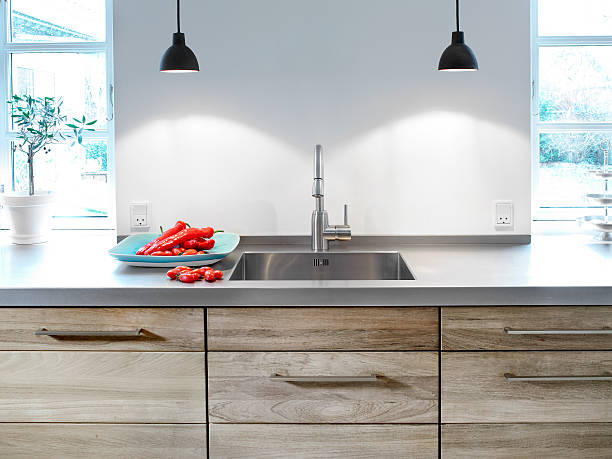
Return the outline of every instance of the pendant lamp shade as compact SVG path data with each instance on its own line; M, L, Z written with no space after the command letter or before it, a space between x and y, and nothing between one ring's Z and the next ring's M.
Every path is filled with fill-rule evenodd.
M464 32L460 31L459 16L459 0L456 0L456 14L457 30L452 33L452 39L451 43L444 51L439 62L438 70L443 71L477 71L479 68L476 56L470 47L465 43Z
M177 32L173 34L172 44L163 54L160 65L160 71L168 73L190 73L199 71L199 65L196 57L192 50L186 46L184 34L180 32L180 0L177 0Z

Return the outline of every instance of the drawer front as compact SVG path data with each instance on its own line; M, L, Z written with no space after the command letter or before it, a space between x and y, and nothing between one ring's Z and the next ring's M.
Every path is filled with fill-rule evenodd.
M304 426L271 424L265 425L236 425L210 424L210 459L238 459L259 458L263 459L276 458L280 459L293 458L319 458L360 459L383 458L395 459L399 458L428 459L438 458L437 426L429 425L414 426L406 425L397 426L347 425L310 425Z
M0 308L0 350L126 350L149 351L204 351L204 321L203 308L23 308ZM140 329L140 333L134 333Z
M535 458L542 459L575 459L594 458L609 459L612 455L612 424L517 424L495 425L443 425L441 443L443 458L456 459L474 459L478 458L495 459Z
M346 352L316 352L310 353L288 352L211 352L208 357L209 383L209 417L211 422L229 423L437 423L438 357L434 352ZM290 380L283 380L271 375L280 375Z
M370 350L374 351L387 350L438 350L438 308L407 307L403 308L371 307L346 307L338 308L324 307L322 308L208 308L208 340L209 350L245 351L250 350L266 351L313 350Z
M543 352L464 352L442 353L442 423L510 423L533 422L612 422L612 352L589 351ZM538 380L528 379L534 377Z
M197 425L95 424L0 424L0 457L15 459L47 459L51 458L74 459L131 459L135 458L162 459L174 458L179 459L201 459L206 457L206 447L207 437L205 425Z
M0 422L122 422L192 423L205 422L205 353L78 352L32 351L28 352L0 352Z
M442 349L447 350L612 350L612 307L448 307L442 308Z

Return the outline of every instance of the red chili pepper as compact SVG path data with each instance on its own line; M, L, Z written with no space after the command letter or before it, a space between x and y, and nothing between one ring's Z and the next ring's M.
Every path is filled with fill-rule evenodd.
M204 276L206 272L211 271L214 269L208 266L206 266L204 267L198 268L193 270L193 271L191 272L196 273L203 277Z
M187 224L182 221L177 221L174 227L171 228L164 232L158 237L146 244L142 247L135 253L138 255L142 255L151 247L161 241L173 235L186 228Z
M214 282L217 278L213 271L211 270L210 270L205 273L204 274L204 279L208 282Z
M188 250L184 251L182 255L184 256L187 255L195 255L197 254L197 250L193 249L186 249Z
M187 272L179 274L178 278L180 282L187 283L193 283L201 278L198 274L197 274L189 272Z
M146 256L154 252L168 250L175 246L180 245L189 240L202 237L209 232L205 229L195 228L186 228L167 238L154 244L145 251Z
M198 249L201 250L210 250L214 247L215 243L215 239L206 239L198 242Z
M170 251L157 251L150 254L152 256L173 256L173 253Z
M182 254L185 250L181 248L176 247L172 249L172 251L173 255L177 256Z
M213 228L211 227L208 227L204 228L200 228L205 232L203 236L200 236L207 239L211 238L214 234L215 232Z
M179 266L172 269L167 272L167 276L171 279L176 279L180 273L187 271L191 271L190 267L183 266Z
M197 249L198 247L198 240L196 239L192 239L187 241L183 244L183 247L186 249Z

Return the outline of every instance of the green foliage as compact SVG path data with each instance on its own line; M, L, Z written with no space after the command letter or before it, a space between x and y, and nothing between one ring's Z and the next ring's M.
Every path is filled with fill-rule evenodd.
M602 144L607 141L607 135L596 133L571 133L540 134L540 163L549 163L562 162L576 164L580 164L601 165L603 160Z
M87 144L86 149L86 159L91 160L96 160L100 165L100 171L107 171L107 147L106 143L102 142L96 142Z
M11 115L13 122L18 127L18 133L17 138L22 141L20 149L27 153L30 161L35 154L41 150L47 151L48 144L57 143L63 141L64 137L61 132L62 126L66 119L61 110L62 103L61 99L57 101L53 97L35 98L28 95L19 96L15 95L8 102L11 107Z
M73 118L74 123L66 123L67 118L62 112L62 102L61 98L57 100L53 97L34 97L26 94L21 96L15 94L8 102L11 108L11 117L18 130L17 138L21 140L21 144L16 146L21 150L26 153L29 172L29 194L34 195L34 175L33 171L34 157L39 151L49 152L51 144L64 143L68 137L74 140L72 144L78 143L82 144L84 131L94 131L92 127L98 120L87 121L84 115L81 119ZM67 135L62 132L64 126L72 130Z

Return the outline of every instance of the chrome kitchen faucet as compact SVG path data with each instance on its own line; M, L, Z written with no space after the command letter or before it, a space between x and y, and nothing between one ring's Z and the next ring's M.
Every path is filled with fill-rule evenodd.
M314 159L314 178L312 190L312 195L315 199L316 205L315 209L312 214L311 233L312 251L325 251L329 249L329 240L341 240L346 241L351 240L351 230L348 224L348 204L344 205L344 225L329 225L328 220L328 214L324 207L324 181L322 151L322 145L316 145Z

